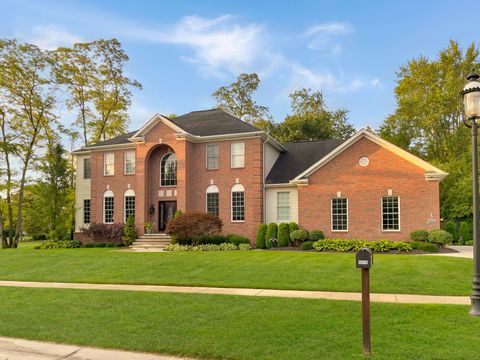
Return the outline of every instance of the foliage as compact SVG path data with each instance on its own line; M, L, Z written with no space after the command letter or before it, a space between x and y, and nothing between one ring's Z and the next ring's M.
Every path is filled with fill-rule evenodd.
M269 118L268 107L258 105L252 98L253 93L257 90L260 83L260 80L257 74L253 73L249 74L243 73L238 76L236 81L227 86L222 86L211 95L216 99L218 108L237 117L242 120L251 123L260 120L264 120Z
M92 223L87 227L82 228L81 231L95 243L110 242L119 243L123 243L124 231L124 224L118 223L114 224Z
M278 226L278 246L281 247L287 247L289 244L290 237L289 232L289 227L287 223L280 223Z
M279 226L275 223L270 223L267 228L266 235L266 244L268 248L269 248L273 247L277 245L278 227Z
M42 250L55 249L62 249L75 248L79 248L81 247L81 243L80 241L70 240L57 241L53 240L49 240L44 242L40 245L39 245L33 248Z
M435 229L430 231L428 238L428 242L437 244L438 245L443 246L447 244L451 244L453 241L453 236L448 232L444 230L440 229Z
M256 248L258 249L262 249L266 248L266 238L267 224L262 223L260 224L259 224L257 233L256 238Z
M189 245L171 244L167 245L164 249L166 251L230 251L239 249L235 244L229 243L223 243L221 244L203 244L192 246L194 245ZM245 244L240 244L244 246L242 246L242 250L247 250Z
M427 230L415 230L410 233L410 238L412 241L419 242L427 242L428 240L428 234L429 234Z
M174 218L177 218L183 215L183 212L180 210L176 210L174 214Z
M467 246L472 246L473 244L473 240L468 240L470 241L467 241L463 244Z
M227 237L222 235L206 235L201 237L198 243L199 244L218 244L216 245L223 243L228 242ZM187 240L188 241L184 241L183 239L179 241L175 242L182 245L191 245L191 241Z
M457 232L455 224L452 220L448 220L443 227L443 229L452 235L453 242L456 242L457 238Z
M295 230L290 233L290 238L295 245L298 246L303 242L307 240L309 236L309 235L308 231L299 229L301 230Z
M226 242L234 244L238 246L238 245L243 244L249 244L251 243L249 239L241 235L233 234L231 234L226 236Z
M314 241L306 241L301 244L300 249L305 251L308 250L312 250L313 248Z
M459 233L458 242L460 243L464 243L467 241L472 240L473 236L472 232L472 228L470 224L465 221L462 221L460 224L459 229Z
M154 226L155 223L152 221L148 221L144 223L144 225L145 229L150 230L152 230Z
M242 243L238 245L238 250L243 251L247 251L252 249L251 245L250 244Z
M166 229L166 233L174 237L177 241L182 240L190 240L196 246L201 238L206 235L217 235L221 233L223 225L222 220L213 215L199 212L185 212L182 216L170 220Z
M290 222L289 224L290 240L293 244L293 239L291 237L291 233L296 230L299 230L300 229L299 225L295 222Z
M412 247L411 243L407 242L400 242L383 240L379 241L371 241L348 239L324 239L314 243L313 246L317 251L331 251L346 252L357 251L362 248L365 247L371 248L370 249L375 252L387 252L393 250L405 252L411 251Z
M313 242L324 239L324 235L323 231L319 230L314 230L310 231L308 240Z
M422 241L414 241L411 243L412 249L427 252L436 252L439 250L438 249L437 245L430 243Z
M124 233L123 240L125 245L128 246L130 245L136 240L137 236L135 224L133 216L129 216L125 224L124 229Z

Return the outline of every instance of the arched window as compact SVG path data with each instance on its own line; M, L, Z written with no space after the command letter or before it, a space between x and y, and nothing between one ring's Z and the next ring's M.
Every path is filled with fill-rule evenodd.
M109 190L108 190L106 191L105 191L103 196L104 214L104 223L106 224L110 224L114 223L114 196L113 191Z
M124 196L124 208L125 222L127 221L128 217L133 216L131 217L135 218L135 194L134 190L130 189L129 189L125 191Z
M235 184L231 190L231 218L233 222L237 221L241 222L245 221L245 191L243 185L239 184Z
M162 158L160 166L160 180L161 178L160 185L163 186L173 186L177 185L177 172L176 155L173 153L168 153Z
M206 194L206 210L208 214L211 214L218 217L219 215L219 191L217 186L215 185L210 185L207 187Z

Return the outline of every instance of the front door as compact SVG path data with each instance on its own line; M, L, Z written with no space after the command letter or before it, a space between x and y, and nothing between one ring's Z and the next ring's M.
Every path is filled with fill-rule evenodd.
M159 201L159 213L158 211L159 217L158 221L159 227L159 231L164 232L169 221L173 218L176 211L176 201Z

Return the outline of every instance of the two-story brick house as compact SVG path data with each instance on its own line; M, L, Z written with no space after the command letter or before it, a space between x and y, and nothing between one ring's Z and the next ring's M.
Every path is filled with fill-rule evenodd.
M439 227L439 183L446 173L363 129L346 141L332 140L279 144L266 133L220 110L194 111L172 119L157 114L138 130L76 151L77 168L76 215L76 236L82 238L80 229L92 222L121 223L130 215L134 216L138 233L143 235L145 222L154 221L154 232L162 232L176 210L209 212L223 219L225 233L243 234L253 240L259 223L296 221L305 229L322 229L328 237L407 240L410 232L417 229L430 229Z

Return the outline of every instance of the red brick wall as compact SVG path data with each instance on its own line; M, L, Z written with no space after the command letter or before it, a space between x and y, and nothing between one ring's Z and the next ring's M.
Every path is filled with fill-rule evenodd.
M299 186L299 224L308 230L319 229L325 232L326 237L333 238L353 238L373 240L383 239L394 240L408 240L410 231L421 229L439 228L439 181L425 181L425 171L373 142L363 138L315 172L309 178L309 186ZM383 232L381 226L381 196L387 196L390 188L393 192L393 196L400 196L400 232ZM349 228L347 233L331 231L331 198L336 197L339 190L342 196L348 198ZM357 163L362 156L367 156L370 161L368 166L362 167ZM432 213L435 224L426 224Z

